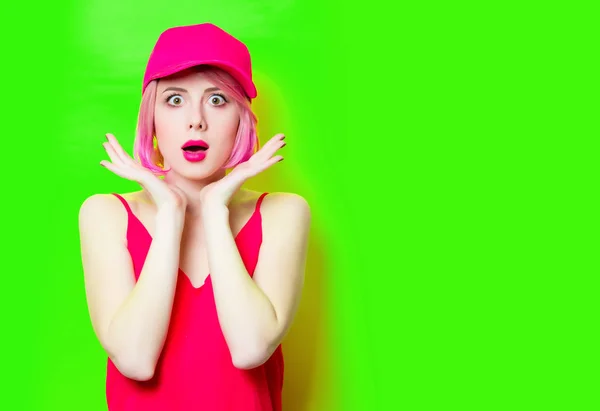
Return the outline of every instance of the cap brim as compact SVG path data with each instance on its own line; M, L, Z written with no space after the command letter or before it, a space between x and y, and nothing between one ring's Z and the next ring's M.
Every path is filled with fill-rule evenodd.
M246 76L234 66L226 62L219 60L193 60L195 61L190 61L169 67L154 75L147 79L143 87L142 92L144 91L148 83L154 80L170 76L184 70L195 66L204 65L211 65L222 69L226 71L239 82L247 95L250 99L254 99L257 95L257 91L255 85L251 79Z

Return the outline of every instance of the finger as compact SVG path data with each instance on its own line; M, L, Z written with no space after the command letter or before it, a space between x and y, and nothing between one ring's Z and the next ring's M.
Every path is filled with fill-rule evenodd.
M185 196L185 194L180 188L173 184L165 183L169 189L177 194L179 194Z
M273 146L281 143L285 137L285 135L281 133L276 135L270 139L262 146L260 151L264 149L268 149Z
M265 161L273 156L279 149L283 148L287 144L282 140L285 136L282 134L278 134L267 142L254 156L262 161Z
M114 135L107 132L106 137L113 150L119 157L123 163L127 162L129 156L125 152Z
M187 204L187 197L185 193L178 187L174 185L168 185L168 188L176 195L180 197L183 202L183 204Z
M277 155L272 158L267 162L268 166L269 167L279 162L284 160L284 157L280 155Z
M277 142L277 144L268 149L265 153L265 157L262 161L267 161L270 159L272 159L275 154L281 149L286 146L285 142L279 141L281 142Z
M274 156L259 164L254 168L253 173L256 174L260 173L276 164L284 159L282 155L276 155L278 156Z
M106 142L102 144L105 149L112 162L113 163L119 165L123 165L123 162L119 155L116 152L114 148L109 142Z
M282 155L277 155L262 163L255 169L254 173L255 175L260 173L264 171L278 163L284 159Z
M128 153L125 152L125 151L118 142L118 141L115 136L107 132L106 136L109 142L113 148L115 152L122 160L122 161L126 163L132 160Z
M268 141L265 145L265 147L277 146L278 147L282 145L280 144L284 144L283 141L285 137L286 136L282 133L278 133L280 134L277 134Z
M116 165L105 160L101 160L100 165L117 175L124 178L130 179L130 178L127 174L122 171L120 167L116 166Z

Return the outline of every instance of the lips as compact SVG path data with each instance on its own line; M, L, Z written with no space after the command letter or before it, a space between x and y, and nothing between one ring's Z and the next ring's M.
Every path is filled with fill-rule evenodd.
M209 147L207 143L202 140L188 140L182 147L184 157L187 161L192 162L197 162L202 161L206 157L206 153Z
M187 152L199 152L206 151L209 147L209 146L205 141L201 140L188 140L182 147L183 150Z

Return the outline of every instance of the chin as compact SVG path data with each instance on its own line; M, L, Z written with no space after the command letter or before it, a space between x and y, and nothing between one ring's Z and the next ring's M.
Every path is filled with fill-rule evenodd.
M191 163L182 164L178 164L171 166L171 172L177 174L177 175L189 180L194 180L198 181L203 180L209 180L218 175L226 173L224 169L218 165L206 163L200 162L202 163L189 164Z
M222 175L226 172L223 167L226 163L229 157L226 153L219 150L215 151L209 150L205 155L199 154L195 156L193 152L186 156L181 154L181 152L174 153L172 152L165 156L167 167L171 169L173 173L186 179L193 180L203 180L210 179L216 175Z

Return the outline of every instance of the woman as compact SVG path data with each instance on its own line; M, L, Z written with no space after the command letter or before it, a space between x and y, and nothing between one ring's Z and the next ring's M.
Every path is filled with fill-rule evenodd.
M257 151L256 122L249 103L257 95L252 79L250 55L243 43L211 23L170 28L160 35L146 67L134 152L138 161L133 160L110 133L104 146L111 161L102 160L100 164L119 176L140 183L142 190L124 194L93 194L81 206L79 221L86 293L93 328L108 356L106 394L109 411L162 410L280 410L283 379L283 356L280 344L296 313L303 283L310 218L309 206L301 196L288 193L261 193L240 188L245 181L283 160L284 135L276 135Z

